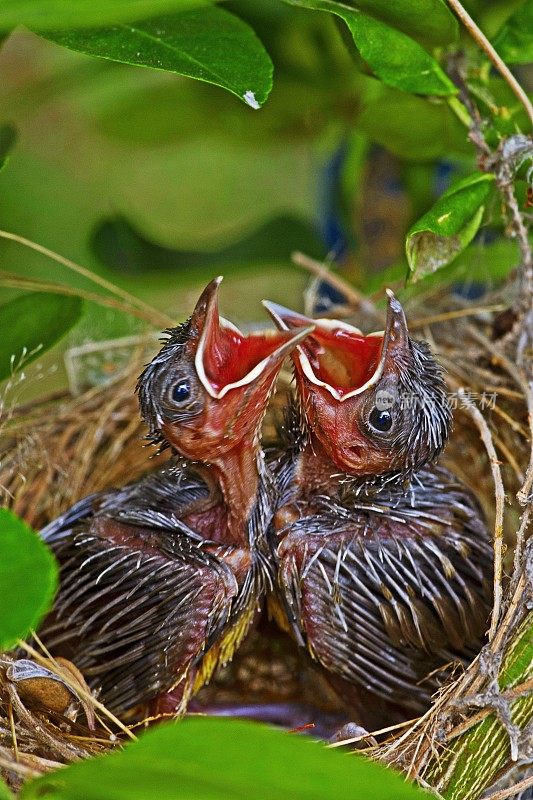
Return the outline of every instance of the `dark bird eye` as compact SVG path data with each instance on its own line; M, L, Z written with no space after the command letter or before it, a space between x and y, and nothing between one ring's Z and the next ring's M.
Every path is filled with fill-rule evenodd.
M377 431L382 432L386 432L390 430L393 423L393 419L390 411L386 410L381 410L375 407L369 415L369 421L372 427Z
M190 397L191 391L190 387L189 382L184 380L179 382L175 384L172 390L172 401L179 403L186 401Z

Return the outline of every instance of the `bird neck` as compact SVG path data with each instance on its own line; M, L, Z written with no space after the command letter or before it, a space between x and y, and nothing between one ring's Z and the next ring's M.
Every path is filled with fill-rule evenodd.
M227 531L224 540L229 543L244 546L249 545L248 522L258 494L260 478L258 463L260 456L256 440L239 442L229 451L219 458L210 462L209 469L219 487L222 494L227 513Z
M372 498L384 490L394 490L400 486L404 492L412 479L412 472L391 470L387 472L375 474L357 474L346 472L332 460L319 440L311 432L307 431L307 437L297 456L295 477L300 495L306 497L316 494L326 495L331 498L346 497L346 491L353 492L360 498Z
M309 435L298 456L298 465L295 478L299 485L302 494L326 493L332 496L338 492L338 476L340 471L330 458L317 438Z

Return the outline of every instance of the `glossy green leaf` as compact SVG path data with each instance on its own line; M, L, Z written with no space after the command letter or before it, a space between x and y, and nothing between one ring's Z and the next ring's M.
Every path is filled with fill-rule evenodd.
M255 800L335 800L360 797L375 800L421 800L426 795L394 772L365 758L326 749L323 745L305 737L287 733L262 725L242 721L202 718L185 720L176 725L163 725L144 734L138 742L127 745L122 751L76 764L47 775L25 786L22 792L22 799L43 798L58 800L213 800L234 800L248 798Z
M457 183L441 196L434 206L411 227L406 237L406 253L412 280L415 281L451 262L472 240L480 225L484 209L484 204L490 192L494 176L480 173L476 173Z
M0 30L6 30L22 24L31 28L46 29L90 26L111 24L142 19L149 17L207 5L214 0L0 0Z
M1 508L0 516L0 650L5 651L14 646L18 640L27 636L31 629L36 628L51 606L58 581L58 572L55 560L51 552L37 534L11 511Z
M0 340L0 380L3 380L37 358L65 335L80 318L82 310L82 301L78 298L37 292L23 295L0 307L0 329L2 333Z
M0 125L0 172L5 166L9 159L9 155L17 140L18 136L17 128L10 124Z
M443 0L380 0L350 0L346 2L339 0L331 0L331 4L346 9L353 7L356 13L360 11L365 13L406 34L425 46L432 47L448 45L458 39L458 22ZM310 7L307 0L285 0L293 5L303 5Z
M360 54L376 75L386 84L403 90L420 94L443 96L455 94L457 90L438 63L421 45L408 35L376 18L358 10L350 10L342 3L331 0L288 0L291 4L332 13L343 19L348 26Z
M493 41L495 48L504 61L513 64L525 64L533 61L533 4L531 0L527 0L509 18L498 32Z
M423 277L416 283L410 282L405 286L398 290L399 299L403 302L435 287L441 289L459 284L466 287L478 284L488 290L496 287L509 277L519 257L517 242L501 238L491 242L490 244L476 241L472 243L448 265L439 269L437 273L431 273ZM406 264L405 259L374 274L368 274L362 285L363 294L368 295L381 294L384 286L399 285L405 280Z
M149 240L138 231L123 217L105 220L97 226L91 237L91 247L99 259L108 267L127 274L143 273L148 271L171 270L177 275L195 270L195 280L199 280L198 270L224 269L230 275L237 269L280 263L290 263L291 253L297 249L315 258L325 257L324 247L311 225L293 217L283 216L270 220L238 240L218 250L181 250L165 247Z
M218 7L207 7L177 14L123 25L93 29L50 31L43 33L46 38L75 51L123 63L167 71L204 81L227 89L256 110L265 102L272 87L272 63L263 46L251 28L236 16Z

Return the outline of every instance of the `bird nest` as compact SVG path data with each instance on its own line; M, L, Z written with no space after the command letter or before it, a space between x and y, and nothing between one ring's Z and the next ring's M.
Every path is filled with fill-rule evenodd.
M531 656L533 553L526 536L530 519L533 473L531 466L532 384L516 355L520 319L511 311L505 293L484 297L482 305L473 305L436 289L405 304L412 336L429 341L445 369L454 413L454 431L442 459L475 493L494 532L495 602L486 646L469 667L442 688L425 716L378 733L378 743L366 749L373 756L395 766L446 798L477 798L489 786L496 786L495 799L512 795L502 786L512 767L515 782L531 736L533 712ZM153 335L132 345L126 366L104 385L89 388L74 396L69 391L38 402L4 411L0 449L0 481L5 503L37 529L88 493L133 480L166 458L143 446L144 432L133 387L141 365L155 349ZM46 661L46 654L33 651L34 659L60 672L67 687L85 709L86 723L58 712L47 698L36 698L14 679L8 658L4 658L0 690L0 766L12 784L66 762L117 746L128 732L123 723L111 718L83 686L83 678L67 674L60 663ZM366 329L371 316L380 317L380 310L347 289L347 308L337 310ZM284 403L290 376L283 378L265 421L264 436L267 441L275 440L276 419Z

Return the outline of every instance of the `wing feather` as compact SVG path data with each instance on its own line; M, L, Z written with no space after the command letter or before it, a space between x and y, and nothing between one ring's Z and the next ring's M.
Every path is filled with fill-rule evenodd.
M52 653L68 655L83 672L111 710L120 712L171 687L220 635L228 619L237 587L233 573L222 561L206 552L185 533L175 530L151 529L147 531L99 516L90 528L58 539L54 548L62 565L60 590L53 614L40 633ZM113 540L118 523L124 543L116 544ZM150 542L145 551L138 541Z
M397 487L368 500L358 492L345 495L343 499L313 498L313 512L292 523L279 534L277 554L279 561L278 585L294 634L327 669L369 688L384 697L419 710L427 704L433 684L418 685L427 673L455 658L467 658L472 648L480 646L490 610L490 587L492 564L492 546L480 512L471 495L440 467L422 474L419 481L407 491Z

